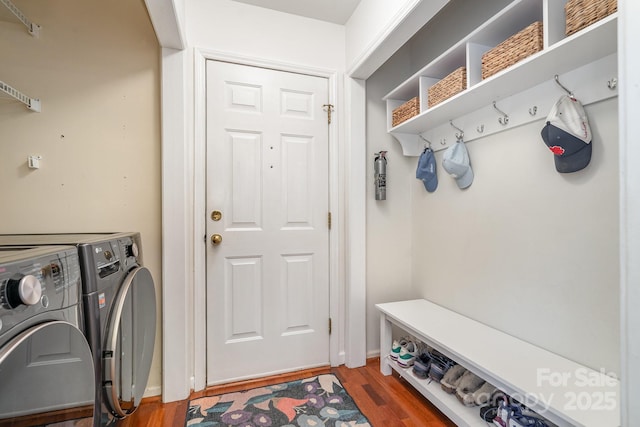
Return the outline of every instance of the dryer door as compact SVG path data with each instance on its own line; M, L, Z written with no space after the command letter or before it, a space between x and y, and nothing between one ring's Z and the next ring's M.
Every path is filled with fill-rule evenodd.
M110 412L115 416L121 418L131 414L139 405L146 387L150 370L154 348L156 324L156 303L154 282L148 269L144 267L136 267L128 273L116 297L110 314L103 357L104 373L103 381L106 399Z
M85 337L77 327L64 321L49 321L26 329L0 347L0 425L38 426L52 422L93 416L95 390L94 367L90 349Z

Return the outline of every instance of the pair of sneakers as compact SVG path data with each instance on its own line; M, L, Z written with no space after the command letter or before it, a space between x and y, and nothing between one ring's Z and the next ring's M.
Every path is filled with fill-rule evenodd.
M399 340L394 340L392 346L390 354L390 358L397 362L399 366L404 368L408 368L413 365L418 354L418 348L417 343L412 340L408 338L402 338Z
M513 427L549 427L549 425L543 418L523 407L513 404L509 405L504 401L502 401L497 408L497 413L493 421L496 426Z

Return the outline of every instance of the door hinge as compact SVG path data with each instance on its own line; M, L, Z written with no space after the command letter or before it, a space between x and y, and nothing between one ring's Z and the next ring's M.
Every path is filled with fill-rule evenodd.
M328 226L329 231L330 230L332 225L332 217L331 212L328 212L327 222Z
M331 120L332 112L334 111L334 107L333 104L323 104L323 108L327 113L328 122L329 126L331 124Z
M331 335L332 331L332 320L330 317L328 320L328 325L329 335Z

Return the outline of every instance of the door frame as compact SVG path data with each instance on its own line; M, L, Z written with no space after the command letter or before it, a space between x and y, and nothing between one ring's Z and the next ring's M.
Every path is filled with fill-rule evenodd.
M206 60L212 60L230 62L237 64L321 77L328 79L329 101L339 111L344 104L339 94L338 73L334 70L320 69L256 58L247 57L218 51L195 48L194 53L194 173L193 212L194 236L193 255L194 259L193 324L195 337L206 337L206 156ZM333 324L333 332L329 338L329 362L333 367L345 363L344 346L344 311L343 298L339 297L344 293L344 257L340 256L343 252L344 244L344 211L343 204L344 196L341 173L340 160L344 155L341 145L342 123L340 114L334 114L331 122L336 124L329 127L329 208L332 213L332 225L329 236L329 314ZM194 339L193 390L203 390L206 386L206 339Z

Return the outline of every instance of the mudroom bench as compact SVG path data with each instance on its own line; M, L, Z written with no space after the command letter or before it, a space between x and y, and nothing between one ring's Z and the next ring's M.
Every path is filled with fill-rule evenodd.
M395 326L437 350L561 427L579 426L590 427L620 427L620 409L619 405L620 387L619 381L603 372L589 368L423 299L379 304L375 306L380 312L380 370L385 375L390 375L394 370L459 426L478 427L488 425L479 416L479 407L464 407L454 395L445 393L438 383L416 377L410 369L403 369L389 358L393 339L392 332Z

